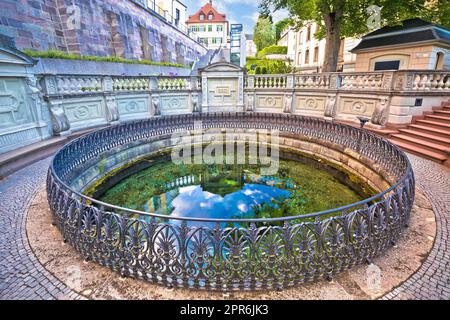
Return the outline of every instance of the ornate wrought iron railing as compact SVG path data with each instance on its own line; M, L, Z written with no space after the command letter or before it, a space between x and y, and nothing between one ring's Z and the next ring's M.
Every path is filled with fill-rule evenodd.
M404 153L388 141L367 131L318 119L292 115L256 113L211 113L162 117L125 123L100 130L83 136L67 144L55 155L48 173L47 185L48 199L54 221L64 237L83 257L115 270L126 276L132 276L168 286L215 290L283 288L300 283L332 277L342 271L372 259L397 241L408 222L414 198L414 176L408 159ZM374 164L374 170L390 177L391 187L372 198L340 208L305 215L271 219L209 219L174 217L147 213L113 206L85 196L69 187L74 175L102 154L123 145L145 143L177 131L191 130L199 119L205 128L276 129L282 134L335 144L355 151Z

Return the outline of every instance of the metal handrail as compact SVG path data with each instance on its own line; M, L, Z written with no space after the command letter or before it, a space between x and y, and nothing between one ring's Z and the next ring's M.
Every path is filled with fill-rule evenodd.
M258 223L281 222L323 216L345 211L352 208L366 205L378 199L383 199L384 196L396 189L411 175L412 168L409 160L402 150L398 148L398 152L406 159L407 167L402 177L394 184L387 189L369 198L337 208L307 214L295 215L284 217L275 218L231 219L203 218L181 217L174 217L131 209L109 204L85 195L71 188L63 181L59 177L55 172L54 161L51 162L50 169L53 176L67 191L76 195L85 201L92 202L100 207L113 209L132 214L169 220L191 221L196 222L223 223L236 223L240 222L251 223ZM391 146L397 148L387 140L370 132L345 124L335 124L333 125L344 127L359 132L370 135ZM55 158L62 149L75 144L93 134L87 133L73 140L61 148L55 155ZM111 128L103 128L98 131L107 131ZM136 121L129 121L131 123ZM320 120L325 122L325 120Z
M67 242L71 245L87 260L92 260L125 275L172 287L218 290L249 289L253 290L291 287L300 283L332 278L338 273L371 260L397 242L404 228L408 223L414 199L414 176L408 157L390 142L369 132L346 125L295 115L256 113L206 113L163 117L124 123L96 131L77 138L60 149L53 158L47 178L47 194L53 221ZM334 143L356 151L368 161L378 164L371 169L384 177L391 186L379 194L356 203L322 212L283 218L261 219L210 219L163 216L114 206L87 197L69 186L69 182L78 173L71 170L81 170L88 161L94 161L102 153L130 143L154 141L178 130L192 130L194 120L203 120L205 128L277 129L292 138L306 136L310 140Z

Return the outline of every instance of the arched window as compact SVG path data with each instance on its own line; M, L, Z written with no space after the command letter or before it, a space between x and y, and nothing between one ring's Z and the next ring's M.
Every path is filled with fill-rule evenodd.
M383 55L375 57L370 60L370 71L396 70L408 69L410 57L409 55L398 53L400 54L391 54Z
M443 52L438 52L437 55L436 59L435 70L442 70L444 67L445 56Z

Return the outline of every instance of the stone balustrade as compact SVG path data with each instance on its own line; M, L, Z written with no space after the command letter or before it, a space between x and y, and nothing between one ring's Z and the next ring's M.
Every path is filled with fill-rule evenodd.
M405 70L401 71L356 72L346 73L326 73L275 75L248 75L245 83L246 111L265 112L280 112L314 116L347 121L358 121L357 118L362 116L370 119L369 126L379 127L404 125L411 122L412 116L420 115L445 101L450 99L450 71L428 71Z
M40 127L49 126L50 134L61 135L95 126L113 124L123 121L133 120L158 116L198 112L214 112L233 111L287 113L337 120L358 122L358 117L366 117L370 119L368 126L379 128L409 124L413 116L422 114L450 99L450 71L421 71L411 70L357 73L330 73L263 75L245 75L241 69L235 67L231 73L226 65L220 65L219 69L203 70L199 76L184 77L152 76L135 76L75 75L36 75L37 83L24 90L30 94L30 100L43 110L36 116Z

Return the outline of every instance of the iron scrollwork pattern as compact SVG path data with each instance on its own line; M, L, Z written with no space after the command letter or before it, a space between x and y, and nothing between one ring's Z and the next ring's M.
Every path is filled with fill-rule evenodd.
M202 113L162 117L124 123L88 134L70 142L56 154L50 167L47 179L48 200L55 223L66 241L76 249L83 257L115 270L125 276L135 277L166 286L216 290L285 288L301 283L331 278L340 272L372 259L397 241L403 229L407 225L414 198L414 176L408 159L404 153L385 139L354 127L296 115L256 113ZM341 145L354 150L377 164L379 169L389 173L394 181L389 189L367 200L323 213L314 213L309 215L274 219L218 220L179 218L139 212L97 203L69 187L73 173L104 152L130 143L143 142L180 130L190 130L199 119L205 128L254 128L275 129L293 136L301 135Z

